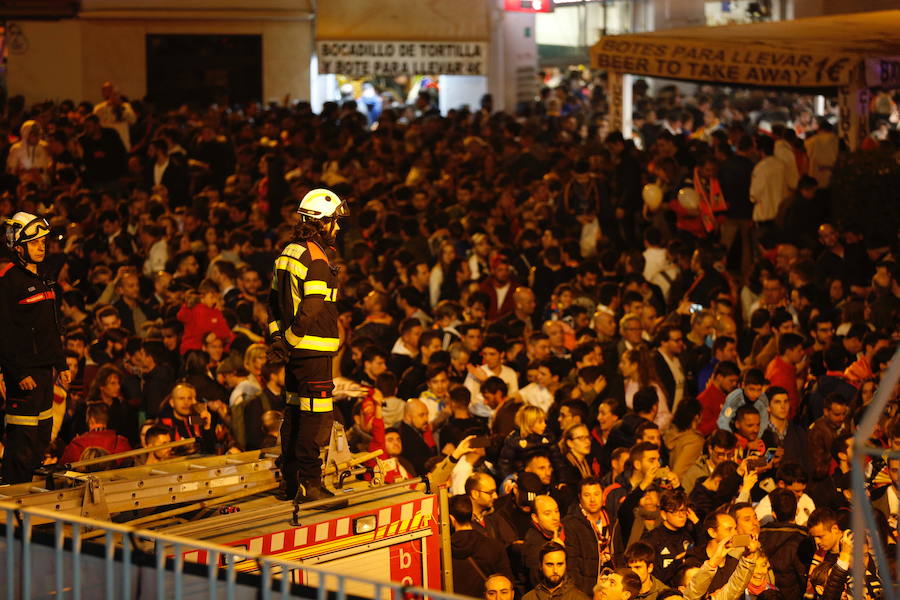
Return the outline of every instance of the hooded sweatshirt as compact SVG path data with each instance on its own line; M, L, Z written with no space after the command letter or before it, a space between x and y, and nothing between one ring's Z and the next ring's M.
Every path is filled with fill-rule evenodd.
M451 537L451 553L453 564L453 585L454 593L475 598L483 597L485 579L491 575L497 573L503 574L512 580L512 575L506 551L501 543L474 530L455 531Z
M45 170L50 167L51 158L45 141L41 140L32 145L29 140L29 136L36 127L39 134L40 128L36 121L28 120L23 123L20 129L20 140L11 147L7 162L7 171L15 175L24 170L39 169Z

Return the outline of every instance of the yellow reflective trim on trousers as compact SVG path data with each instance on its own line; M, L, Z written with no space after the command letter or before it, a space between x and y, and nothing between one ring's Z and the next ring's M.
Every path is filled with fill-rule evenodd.
M340 342L339 338L325 337L307 335L302 337L298 336L288 327L284 333L285 341L293 348L303 350L312 350L326 352L333 352L337 351Z
M38 416L16 415L7 414L5 418L6 425L38 426L40 421L52 418L52 408L41 412Z
M302 279L306 278L308 270L306 266L294 258L282 255L275 260L275 270L280 269L285 271Z
M297 344L292 344L292 347L303 350L313 350L327 352L336 352L339 346L339 338L323 337L309 335L305 335Z
M303 287L304 295L316 294L326 296L328 296L330 292L326 282L317 280L304 281Z
M277 321L273 321L269 323L268 328L270 334L273 334L279 331L279 325Z
M286 395L286 404L299 406L301 411L312 412L316 413L329 412L333 410L333 397L317 398L302 397L295 393L288 392Z

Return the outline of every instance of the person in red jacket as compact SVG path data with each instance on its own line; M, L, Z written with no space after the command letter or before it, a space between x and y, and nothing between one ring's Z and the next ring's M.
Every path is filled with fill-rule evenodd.
M89 448L101 448L110 454L115 454L128 451L132 449L126 438L120 435L114 430L107 428L109 420L109 406L101 402L88 404L86 411L86 418L89 431L76 437L65 447L59 463L65 464L79 461L84 451Z
M708 382L705 390L698 395L697 399L702 406L701 420L697 430L706 438L717 429L717 422L728 395L737 387L740 371L736 364L730 361L723 361L716 364L712 376Z
M805 355L802 336L792 333L785 333L779 340L779 354L772 359L766 369L765 376L771 385L781 387L787 391L790 402L790 419L794 419L797 414L800 403L800 393L797 382L797 365L804 359Z
M198 287L198 292L190 293L177 314L177 319L185 325L180 348L181 355L190 350L201 350L204 337L211 332L225 342L226 350L235 336L229 327L222 312L218 307L220 302L220 291L218 285L209 279L205 279Z

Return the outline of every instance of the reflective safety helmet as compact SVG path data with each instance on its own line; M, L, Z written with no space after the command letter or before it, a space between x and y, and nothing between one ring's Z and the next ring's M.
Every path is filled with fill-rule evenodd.
M323 188L319 188L311 191L306 194L300 202L297 212L306 219L312 219L319 220L347 216L349 213L346 203L339 198L335 193Z
M23 246L28 242L48 236L51 232L50 226L45 219L26 212L18 212L11 218L6 220L6 242L8 247L12 249L16 246Z

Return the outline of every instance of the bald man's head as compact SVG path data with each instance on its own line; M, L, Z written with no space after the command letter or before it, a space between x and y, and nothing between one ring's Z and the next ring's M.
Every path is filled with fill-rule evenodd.
M553 534L557 532L560 527L560 515L558 505L555 499L548 495L540 495L534 498L532 514L532 520L540 529L546 533Z
M404 421L418 431L424 431L428 423L428 409L424 403L417 399L412 399L407 402L404 413Z
M518 287L514 293L514 303L516 311L523 314L530 315L533 313L536 307L536 302L534 292L530 289L526 287Z
M502 574L495 574L488 577L485 581L485 600L511 600L514 596L514 588L510 579Z

